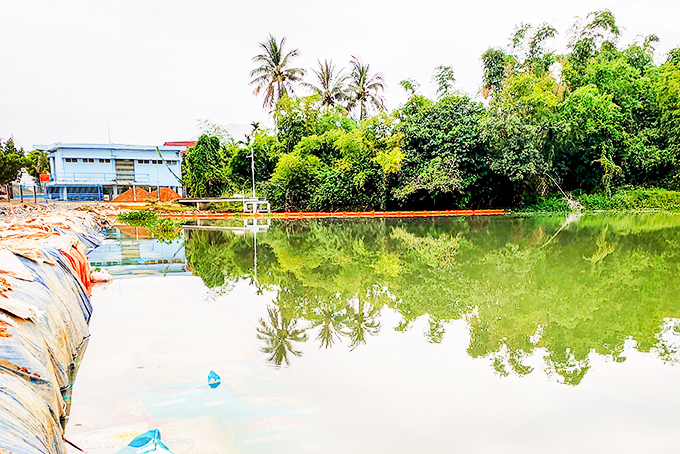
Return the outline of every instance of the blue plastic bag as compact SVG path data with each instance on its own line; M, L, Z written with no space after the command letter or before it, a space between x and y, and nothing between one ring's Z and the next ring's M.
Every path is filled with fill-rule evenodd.
M166 453L173 454L167 447L166 445L161 442L161 435L159 429L155 429L146 432L134 438L128 445L116 454L133 454L156 453Z
M221 384L221 377L213 370L211 370L208 376L208 385L213 389L217 387Z

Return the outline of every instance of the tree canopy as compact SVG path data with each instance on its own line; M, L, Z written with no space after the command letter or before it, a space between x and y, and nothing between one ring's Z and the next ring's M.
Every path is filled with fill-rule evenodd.
M273 108L274 129L261 129L244 143L221 139L221 158L211 161L215 167L205 176L219 175L220 184L211 186L213 192L239 190L250 179L248 157L255 155L257 191L271 199L275 209L318 210L499 208L527 206L555 193L612 195L632 187L680 190L680 51L674 49L664 59L654 54L658 37L652 33L631 43L620 43L620 28L611 12L603 9L576 21L565 48L555 48L559 31L550 24L519 24L511 34L508 46L491 47L480 56L483 69L479 97L457 90L454 66L440 65L433 70L431 99L423 94L426 90L413 78L401 82L408 100L390 112L385 107L383 96L386 87L383 75L353 56L346 71L329 60L317 60L319 66L306 73L311 79L303 81L304 71L291 65L299 50L287 50L285 39L277 40L270 35L254 60L259 66L251 74L257 93L264 94L265 106Z
M0 184L8 184L18 179L21 173L22 169L28 165L23 149L19 148L17 149L14 143L14 140L10 138L4 144L0 140Z
M304 73L303 69L290 67L292 60L299 55L299 49L285 50L286 37L278 41L272 34L267 39L259 44L262 53L255 56L252 61L259 65L249 75L253 78L250 85L255 85L255 94L264 94L263 108L272 108L282 97L294 94L294 83L300 81Z

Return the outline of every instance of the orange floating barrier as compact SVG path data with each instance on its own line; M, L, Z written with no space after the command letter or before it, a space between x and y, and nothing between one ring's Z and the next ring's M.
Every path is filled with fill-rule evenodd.
M271 213L244 214L243 216L259 218L272 217L286 219L342 218L373 218L396 217L439 217L472 216L501 215L505 213L505 209L483 209L479 210L454 210L432 211L366 211L348 212L344 211L332 212L293 212ZM208 219L229 219L234 218L237 213L187 212L164 212L159 215L165 218Z

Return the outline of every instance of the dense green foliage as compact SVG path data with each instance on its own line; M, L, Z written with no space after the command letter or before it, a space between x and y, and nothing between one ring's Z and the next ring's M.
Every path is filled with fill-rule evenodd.
M227 162L224 150L221 145L219 138L212 136L202 135L197 142L185 156L183 164L183 181L192 197L200 197L213 196L222 192L227 186Z
M17 148L13 139L9 139L3 144L0 139L0 184L8 184L13 182L20 178L22 169L25 169L27 173L33 177L36 183L39 182L39 175L42 173L49 173L49 164L46 153L40 150L33 150L27 156L22 148Z
M265 105L272 108L275 130L257 130L244 142L210 142L210 153L206 153L207 136L187 156L187 184L192 195L219 195L225 192L243 192L251 178L250 157L255 156L257 192L270 198L276 210L312 210L433 209L526 207L559 190L608 198L624 187L680 189L680 50L671 51L663 63L653 52L658 39L654 34L623 46L619 41L620 30L612 14L606 10L593 13L575 24L569 45L560 53L550 45L559 32L550 25L521 24L512 35L509 47L488 49L482 56L481 100L456 90L453 67L442 65L434 69L434 100L422 95L419 84L411 79L400 82L408 94L407 102L386 114L381 93L385 88L382 74L370 72L370 66L353 57L347 72L327 60L312 72L313 82L300 82L303 70L290 67L299 50L283 51L284 42L270 39L260 45L264 53L255 57L254 84L265 92ZM312 92L311 97L292 97L293 86L298 82Z
M3 144L0 140L0 184L7 184L16 180L19 176L22 169L28 165L23 149L17 149L14 143L13 139L9 139Z
M50 172L50 168L48 160L47 155L44 151L40 150L32 150L26 157L26 169L27 173L33 177L35 182L38 183L40 174L47 174Z
M281 364L300 354L299 343L307 341L328 348L344 343L351 349L358 348L382 329L380 313L393 310L402 318L395 330L408 330L418 318L426 320L429 327L424 337L430 342L442 342L447 322L466 319L472 333L468 351L471 356L488 358L499 375L531 373L524 360L535 353L544 358L544 368L565 383L577 385L588 370L590 354L598 353L618 362L625 361L624 344L633 341L640 352L654 351L665 360L675 358L671 333L679 331L680 305L678 277L680 258L680 217L670 214L613 216L551 217L444 218L349 221L275 221L266 233L257 235L257 275L254 267L253 236L214 231L189 231L186 243L187 263L209 288L227 288L243 278L276 294L269 315L258 326L259 337L272 363Z

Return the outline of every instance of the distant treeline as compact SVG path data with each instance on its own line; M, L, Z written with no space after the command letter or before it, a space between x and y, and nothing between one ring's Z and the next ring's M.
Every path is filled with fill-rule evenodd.
M293 210L450 209L454 208L517 207L535 204L561 187L566 192L609 196L624 188L651 188L680 189L680 48L655 57L655 34L626 45L619 43L620 30L612 14L607 10L594 13L575 25L565 53L557 53L549 44L558 32L549 25L517 27L507 48L489 48L481 57L484 73L479 97L457 91L451 66L439 66L435 71L436 99L426 98L414 80L401 81L409 100L391 112L383 111L383 78L354 57L346 75L326 60L309 73L315 81L303 83L304 69L290 67L298 50L284 51L285 39L278 42L272 37L260 44L263 53L253 59L258 66L251 74L257 94L264 94L265 107L270 108L277 127L264 131L254 122L252 133L242 141L235 141L207 122L199 141L185 156L184 181L192 196L229 195L250 191L251 157L254 153L257 195L266 195L276 209ZM313 95L295 96L300 87L304 87Z

